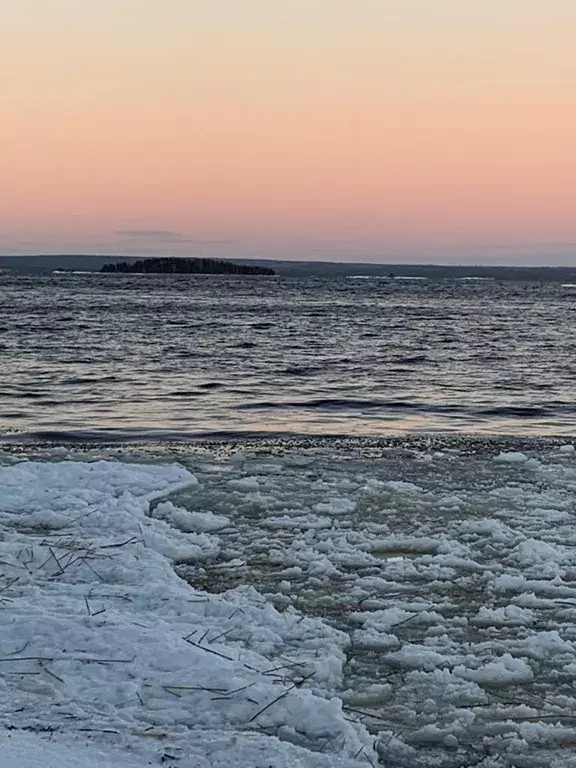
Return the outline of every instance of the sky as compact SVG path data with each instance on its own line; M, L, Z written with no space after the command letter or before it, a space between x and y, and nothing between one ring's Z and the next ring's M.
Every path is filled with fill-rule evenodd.
M0 254L93 253L224 256L373 261L576 264L576 0L9 0L0 2L2 107L0 113Z

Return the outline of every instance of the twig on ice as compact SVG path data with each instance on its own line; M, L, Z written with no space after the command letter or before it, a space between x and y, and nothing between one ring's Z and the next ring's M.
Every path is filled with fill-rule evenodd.
M210 628L208 628L203 634L198 642L200 644L202 643L205 638L206 638L210 631Z
M251 722L258 718L261 714L288 695L291 691L298 687L302 686L306 681L316 674L316 669L314 671L300 680L296 682L285 691L273 700L267 704L250 718L247 722Z
M194 686L172 685L168 684L161 687L169 692L178 691L192 691L196 692L200 691L213 693L220 694L230 694L226 689L206 687L204 686Z
M187 643L204 651L225 659L229 661L235 661L232 657L227 656L214 650L201 645L195 642L188 638L183 638Z
M106 611L106 608L104 607L97 611L93 612L90 607L88 599L85 595L84 599L89 617L94 617L103 613Z
M68 527L78 521L85 518L90 515L97 511L97 509L95 508L83 514L78 516L75 518L67 522L61 529L62 530Z
M54 661L54 657L30 656L25 657L9 658L0 658L0 663L7 662L30 661Z
M250 723L256 719L268 709L288 695L291 691L297 687L297 684L293 684L293 685L273 700L267 704L252 716L248 721Z
M45 672L55 679L65 685L65 681L54 673L47 667L43 664L41 663L40 665Z
M79 560L83 563L95 574L100 581L104 581L104 579L90 564L85 557L83 557Z
M30 644L30 640L28 640L23 646L16 650L11 653L13 654L18 654L23 652Z
M120 548L132 543L138 542L143 540L135 536L134 536L129 539L121 543L117 544L110 544L101 546L100 549Z
M209 640L210 645L211 644L233 632L236 628L237 627L234 627L224 632Z

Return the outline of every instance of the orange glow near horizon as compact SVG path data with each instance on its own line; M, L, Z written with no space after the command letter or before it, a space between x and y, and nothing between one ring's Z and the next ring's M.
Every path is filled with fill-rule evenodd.
M482 4L448 0L295 0L288 4L257 0L122 0L5 0L0 7L2 96L0 190L0 252L168 252L338 258L431 258L503 248L517 261L566 259L576 251L576 45L576 3L572 0L485 0Z

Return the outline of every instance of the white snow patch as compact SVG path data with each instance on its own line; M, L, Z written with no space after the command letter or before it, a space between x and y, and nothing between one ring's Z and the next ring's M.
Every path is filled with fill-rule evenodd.
M424 490L419 486L410 482L400 481L388 481L385 485L391 490L397 493L420 493Z
M555 547L542 540L538 540L533 538L529 538L517 545L510 555L515 559L521 567L526 567L534 565L541 565L547 563L554 563L561 562L564 558L564 554Z
M317 503L314 507L314 511L321 515L342 515L349 514L355 511L356 507L356 502L346 498L336 498L326 502Z
M487 663L476 669L470 669L460 665L455 667L453 671L454 675L482 684L498 686L503 686L514 684L531 682L534 678L534 674L528 664L522 659L513 657L508 653L503 655L500 660Z
M368 628L368 629L355 631L352 636L353 645L357 648L362 648L366 650L379 651L385 651L399 647L401 644L396 635L382 632L374 628Z
M183 768L269 765L280 768L296 765L325 767L355 765L354 755L371 754L371 740L363 727L346 719L333 687L340 682L348 637L316 619L304 619L293 610L281 614L252 588L238 589L218 597L194 590L176 575L169 560L203 561L219 552L219 540L205 533L186 533L178 528L207 520L181 515L177 507L159 504L170 522L149 517L150 502L196 483L189 471L177 466L129 465L106 461L90 463L64 461L53 464L29 462L0 468L1 579L3 628L0 655L12 662L0 665L0 684L4 703L0 724L16 729L54 729L57 738L79 738L83 728L93 729L106 742L143 752L142 765L158 757L158 747L180 750ZM49 748L45 760L27 740L6 749L7 731L3 731L0 763L3 768L16 760L19 768L51 765ZM58 753L59 766L99 766L97 755L75 749ZM131 756L103 764L132 766ZM263 729L271 736L246 732ZM290 660L282 660L288 648Z
M209 512L202 513L189 511L181 507L177 507L170 502L163 502L154 509L153 516L157 518L166 520L180 530L186 532L216 532L229 526L230 522L229 518Z
M510 463L514 464L523 463L528 461L528 456L521 452L500 452L494 459L495 462L504 463Z
M239 479L230 480L228 484L232 489L248 493L251 492L258 492L260 487L260 483L258 478L251 476L247 476Z
M530 625L537 621L534 612L528 609L522 608L516 605L506 605L508 606L492 609L482 606L475 617L470 621L478 626L492 626L496 627L501 626L515 626Z

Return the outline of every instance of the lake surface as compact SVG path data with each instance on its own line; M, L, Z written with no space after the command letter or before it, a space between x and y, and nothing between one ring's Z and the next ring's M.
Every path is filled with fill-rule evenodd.
M305 279L203 276L66 274L46 276L21 276L0 274L0 425L2 431L26 436L116 441L272 434L374 436L425 431L537 436L574 434L576 424L574 381L576 370L576 289L553 283L459 280Z

